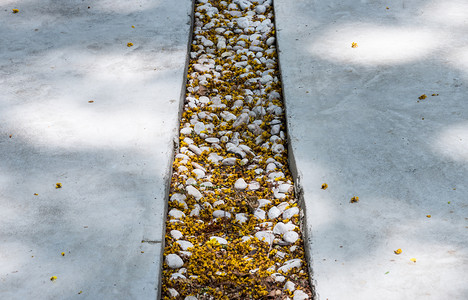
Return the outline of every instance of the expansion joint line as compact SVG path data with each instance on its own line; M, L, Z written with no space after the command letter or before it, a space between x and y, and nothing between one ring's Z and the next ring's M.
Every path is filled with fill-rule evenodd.
M185 104L180 123L180 140L174 161L166 229L162 283L162 299L310 299L312 295L299 218L300 211L288 165L284 113L276 47L272 0L198 0L195 6L194 28L187 79Z

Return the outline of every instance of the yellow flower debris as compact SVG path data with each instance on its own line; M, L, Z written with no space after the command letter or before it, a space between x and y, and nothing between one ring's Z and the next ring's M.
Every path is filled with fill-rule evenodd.
M414 263L416 263L416 258L410 258L410 262L411 261Z
M62 183L56 183L55 188L57 189L62 188Z
M12 12L15 14L19 12L19 9L12 9Z
M169 289L175 289L183 300L188 295L209 299L265 299L272 292L283 291L284 284L274 280L272 273L282 274L311 297L311 290L299 215L296 210L298 201L294 194L293 179L288 164L283 101L275 42L267 44L266 40L274 41L275 35L274 26L269 27L265 33L256 38L249 38L249 29L238 30L237 18L225 13L229 4L234 4L233 0L222 1L208 0L207 3L196 3L194 25L196 31L191 48L186 87L187 101L180 122L179 147L176 151L170 188L169 214L167 218L164 255L177 254L183 261L183 268L170 267L166 261L163 265L162 288L162 299L171 299ZM283 240L283 234L268 234L277 224L290 226L297 238L296 242L288 243ZM270 5L263 14L256 14L253 7L238 11L244 16L252 15L252 20L260 22L273 16L273 9ZM234 128L234 124L245 108L252 112L256 106L259 112L254 115L247 116L247 122ZM236 139L244 151L228 152L227 143ZM280 271L281 266L293 259L300 261L300 267ZM275 206L282 211L293 209L284 219L282 214L273 216L267 212ZM232 47L243 44L244 49L252 48L257 51L250 53L222 47L223 43ZM238 191L234 185L241 177L249 187ZM209 5L217 8L218 13L210 15L202 6ZM197 189L202 196L186 191L189 185ZM268 75L275 79L264 83L259 78ZM213 155L230 161L224 165L222 160L215 163ZM259 209L266 213L264 218L253 215ZM272 134L272 128L277 123L280 133ZM216 139L214 143L208 142L207 138ZM234 28L227 27L232 20ZM201 128L195 133L195 124ZM206 174L200 178L196 177L202 172ZM260 209L260 200L266 201ZM275 192L281 188L284 193Z
M352 42L351 47L353 48L357 48L358 46L358 44L354 42Z
M430 218L433 217L429 214L425 216L428 218Z
M357 196L355 196L351 198L350 203L355 203L359 202L359 197Z
M328 188L328 184L327 183L323 183L321 187L321 189L326 190Z
M133 45L133 43L129 42L127 43L127 47L132 47Z
M400 248L396 250L394 250L394 253L398 255L402 253L402 251Z
M422 95L418 97L418 99L423 100L427 98L427 95L426 94L422 94Z
M53 281L57 280L57 276L54 276L50 277L50 280Z

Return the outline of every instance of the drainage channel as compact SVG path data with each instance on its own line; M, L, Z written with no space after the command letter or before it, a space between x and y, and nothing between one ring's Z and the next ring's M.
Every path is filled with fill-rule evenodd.
M271 0L232 0L228 1L198 0L194 7L194 29L187 78L185 105L180 124L179 146L175 154L167 215L161 299L312 299L312 293L301 230L301 209L294 191L293 179L288 164L286 126L276 48L273 5Z

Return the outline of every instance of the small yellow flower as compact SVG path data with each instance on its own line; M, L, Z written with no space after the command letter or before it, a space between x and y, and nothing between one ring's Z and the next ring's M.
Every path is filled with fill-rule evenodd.
M359 197L357 196L355 196L351 198L350 203L355 203L359 202Z
M321 189L326 190L328 188L328 184L327 183L323 183L321 187Z
M394 253L398 255L402 253L402 251L400 248L396 250L394 250Z
M35 196L38 196L38 193L34 193Z
M421 100L428 98L427 97L427 96L428 95L424 94L419 97L417 98Z
M57 189L62 188L62 183L56 183L55 189L56 188Z
M61 255L64 256L65 256L65 252L62 252Z
M414 262L415 264L416 262L416 258L411 258L410 261Z
M132 25L131 27L134 28L136 27Z
M427 218L431 218L431 215L427 214L429 215L426 215Z
M50 277L51 282L52 281L55 281L57 278L57 276L54 276Z
M128 44L127 42L127 47L132 47L133 45L133 43L129 42Z
M353 48L357 48L358 46L358 44L354 42L353 41L351 47Z
M19 12L19 9L12 9L12 12L15 14Z

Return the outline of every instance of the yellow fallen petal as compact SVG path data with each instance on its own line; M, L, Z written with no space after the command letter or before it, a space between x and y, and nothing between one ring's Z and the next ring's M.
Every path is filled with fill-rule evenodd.
M64 256L65 256L65 252L62 252L61 255Z
M132 47L133 45L133 43L129 42L128 44L127 42L127 47Z
M431 215L426 215L427 218L431 218Z
M19 9L12 9L12 12L16 14L17 13L19 12Z
M328 188L328 184L327 183L323 183L321 187L321 189L326 190Z
M426 94L424 94L419 97L417 98L421 100L422 100L427 98Z
M56 183L56 187L55 185L56 189L61 188L62 188L62 183Z
M350 203L355 203L359 202L359 197L357 196L355 196L351 198Z
M411 258L410 260L415 263L416 263L416 258Z
M358 44L354 42L353 41L351 47L353 48L357 48L358 46Z
M398 255L402 253L402 251L400 248L396 250L393 252Z
M57 276L53 276L49 279L52 281L55 281L57 278Z

